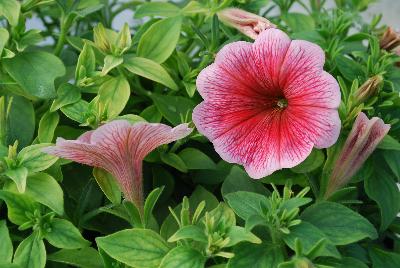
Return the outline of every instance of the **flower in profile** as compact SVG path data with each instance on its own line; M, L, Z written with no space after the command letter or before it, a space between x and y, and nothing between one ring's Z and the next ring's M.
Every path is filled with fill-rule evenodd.
M218 18L225 24L231 27L235 28L252 39L256 39L259 34L263 31L267 29L277 27L275 25L265 18L249 12L236 8L227 8L217 13Z
M358 115L354 123L351 131L344 144L334 165L332 172L330 176L325 194L326 199L343 186L347 184L352 177L360 168L388 132L390 128L390 124L385 124L382 119L375 117L369 120L365 114L361 112Z
M126 199L136 204L141 209L143 205L142 172L142 162L146 155L159 146L183 138L191 133L192 129L185 123L173 128L163 124L156 124L144 122L139 122L132 125L127 120L116 120L99 127L95 130L86 132L76 140L65 140L61 138L57 139L56 146L48 147L43 150L47 153L71 160L80 163L104 169L115 177Z
M389 52L394 49L398 46L400 45L400 34L394 30L390 27L387 27L380 39L380 47L385 50L389 51Z
M339 135L341 124L337 110L340 103L340 91L337 81L329 74L323 70L324 60L324 53L320 47L310 42L299 40L292 40L283 32L277 29L267 29L261 33L254 43L236 42L226 45L217 55L214 63L202 70L197 79L197 88L204 100L193 111L193 120L199 131L207 137L214 145L215 149L223 159L229 162L242 164L253 179L261 178L279 169L293 167L302 162L311 152L313 147L322 148L329 147L335 143Z

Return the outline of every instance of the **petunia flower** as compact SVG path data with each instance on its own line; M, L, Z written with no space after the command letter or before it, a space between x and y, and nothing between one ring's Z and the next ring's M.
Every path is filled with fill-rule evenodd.
M334 144L338 137L341 125L337 109L340 103L340 91L337 81L329 74L323 70L324 60L324 52L320 47L307 41L291 40L283 31L276 29L267 29L261 33L254 43L236 42L226 45L217 55L214 63L202 70L197 79L197 88L204 100L193 111L193 120L199 131L213 143L215 149L226 162L242 164L250 176L256 179L261 178L283 168L291 168L302 162L311 152L313 147L326 148Z
M225 24L231 27L235 28L252 39L256 39L259 34L263 31L269 28L276 28L276 25L275 25L265 18L249 12L236 8L227 8L217 13L218 18Z
M127 120L116 120L99 127L95 130L86 132L76 140L67 140L60 138L57 139L56 146L48 147L43 150L47 153L54 155L87 165L104 169L113 175L116 179L126 199L135 203L141 209L143 205L142 172L142 162L146 155L159 146L183 138L191 133L192 129L185 123L173 128L163 124L156 124L144 122L139 122L132 125Z
M358 115L354 123L351 131L345 142L345 143L335 163L329 179L327 189L325 193L325 198L327 198L337 190L349 182L352 177L361 167L365 161L370 155L388 132L390 128L390 124L385 124L382 119L375 117L369 120L365 114L361 112Z

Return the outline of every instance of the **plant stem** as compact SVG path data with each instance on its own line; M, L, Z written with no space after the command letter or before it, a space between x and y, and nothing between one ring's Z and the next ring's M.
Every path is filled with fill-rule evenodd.
M67 34L72 24L73 20L72 16L71 15L67 15L65 18L63 15L63 18L61 20L60 35L55 48L54 50L54 54L57 56L59 56L60 55L65 43Z

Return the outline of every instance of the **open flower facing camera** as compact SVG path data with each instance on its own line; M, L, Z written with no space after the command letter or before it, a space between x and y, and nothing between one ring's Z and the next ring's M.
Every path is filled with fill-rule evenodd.
M357 1L280 0L266 1L234 0L129 1L120 0L0 0L0 267L31 268L57 267L208 268L400 268L400 195L398 184L400 177L400 36L394 25L383 25L390 17L382 8L383 16L365 12L371 2L376 2L375 11L386 1ZM400 3L392 1L389 9L400 8Z

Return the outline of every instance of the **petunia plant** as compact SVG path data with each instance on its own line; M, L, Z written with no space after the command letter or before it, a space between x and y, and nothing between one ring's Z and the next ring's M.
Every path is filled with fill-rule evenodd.
M42 268L47 267L222 268L367 268L400 267L400 195L398 185L400 178L400 35L395 26L382 23L385 12L371 16L366 13L372 0L355 1L281 0L264 1L234 0L131 1L121 0L0 0L0 267Z

